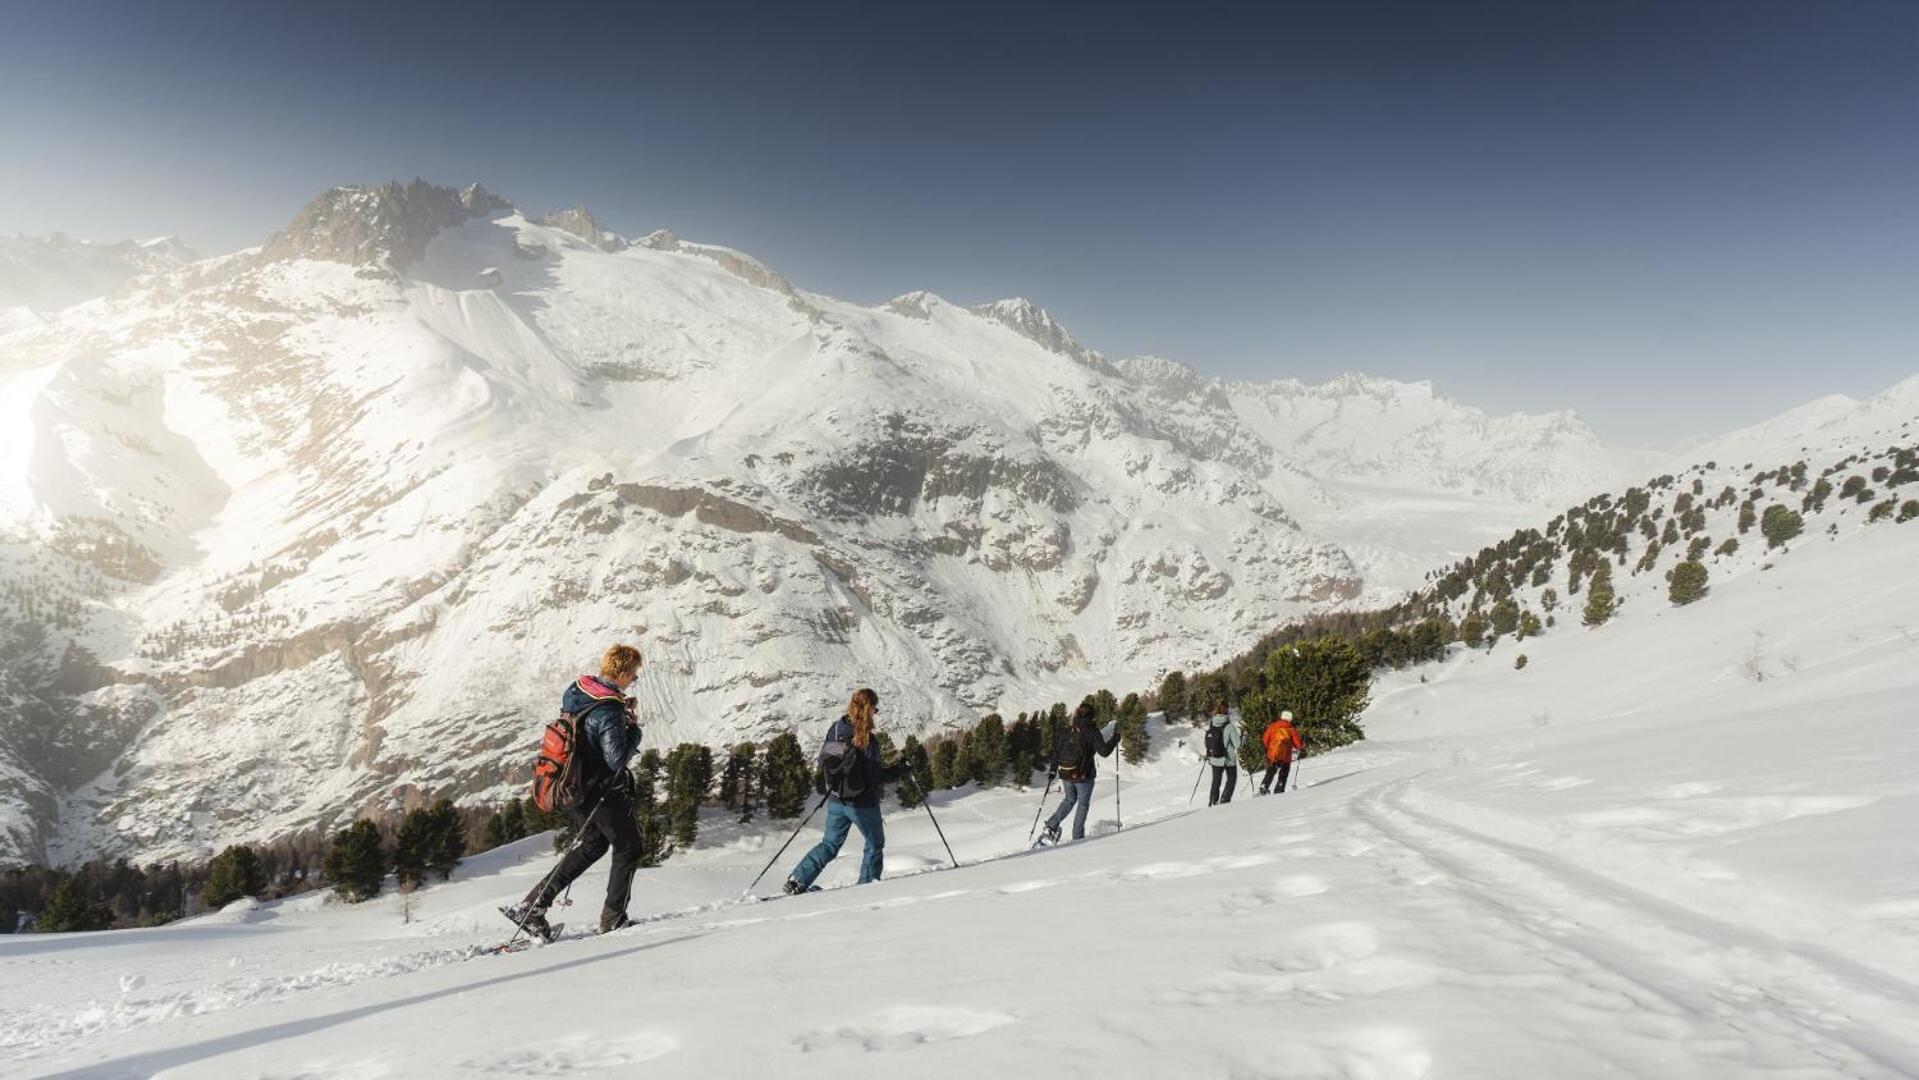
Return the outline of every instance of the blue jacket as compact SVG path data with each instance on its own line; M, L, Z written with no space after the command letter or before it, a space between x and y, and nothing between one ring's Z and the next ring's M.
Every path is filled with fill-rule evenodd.
M597 749L597 762L589 760L589 778L594 782L623 774L640 743L640 732L636 723L630 722L625 699L617 689L592 676L582 676L563 691L562 711L573 715L582 715L582 742Z

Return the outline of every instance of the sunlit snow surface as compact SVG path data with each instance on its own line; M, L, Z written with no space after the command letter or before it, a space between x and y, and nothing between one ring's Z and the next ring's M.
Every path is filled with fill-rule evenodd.
M1025 854L1037 790L943 793L934 809L966 867L951 872L923 811L889 809L888 881L851 889L858 839L822 879L829 892L760 905L736 897L791 826L741 830L709 817L699 849L638 877L635 928L501 957L479 955L507 929L492 908L521 894L551 863L541 839L467 860L456 881L418 892L411 924L393 895L353 908L313 895L139 932L0 938L0 1073L103 1076L917 1076L1046 1075L1288 1077L1895 1077L1919 1074L1919 753L1911 703L1919 684L1919 571L1914 528L1888 526L1806 541L1773 568L1718 585L1710 601L1679 610L1635 602L1604 630L1572 629L1385 678L1367 719L1372 741L1303 763L1301 791L1189 812L1196 758L1186 730L1156 731L1152 760L1099 783L1092 840ZM580 926L594 918L602 876L589 874L563 915ZM817 819L761 887L768 893L816 834Z

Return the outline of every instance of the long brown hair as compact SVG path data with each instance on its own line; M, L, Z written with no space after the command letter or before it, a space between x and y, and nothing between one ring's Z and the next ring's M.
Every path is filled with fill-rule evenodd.
M860 749L866 748L871 740L874 717L878 702L876 691L869 688L861 688L852 695L847 706L847 716L853 727L853 744Z

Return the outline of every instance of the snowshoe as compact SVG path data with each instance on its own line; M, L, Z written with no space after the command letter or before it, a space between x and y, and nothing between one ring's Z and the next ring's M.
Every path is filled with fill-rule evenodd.
M549 944L558 937L563 925L550 923L546 920L543 909L530 908L525 902L499 908L500 913L517 927L523 927L528 933Z

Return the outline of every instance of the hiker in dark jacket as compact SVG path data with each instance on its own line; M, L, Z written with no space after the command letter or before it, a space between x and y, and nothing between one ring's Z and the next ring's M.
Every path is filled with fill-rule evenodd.
M1089 698L1082 702L1073 714L1071 730L1056 751L1049 782L1055 775L1061 780L1064 798L1045 824L1045 836L1049 842L1057 842L1061 836L1061 823L1069 811L1075 811L1072 839L1079 840L1085 837L1085 823L1092 799L1097 772L1097 756L1110 756L1119 740L1117 723L1110 738L1103 737L1097 722L1097 709Z
M909 766L903 759L890 768L883 765L874 724L878 708L877 693L868 687L853 693L844 716L830 726L822 746L821 763L828 779L827 812L823 839L802 859L783 886L785 894L791 895L808 891L829 862L836 857L852 828L857 827L865 844L858 883L863 884L880 879L883 873L884 828L880 803L885 783L898 778Z
M631 885L642 851L634 811L632 778L626 767L639 746L641 734L635 716L633 699L624 694L636 679L642 663L641 652L630 645L616 644L603 654L599 676L583 675L563 691L561 711L580 717L582 767L586 770L582 808L569 812L584 838L563 857L558 867L519 904L502 910L505 915L543 937L552 937L544 914L560 893L610 849L613 854L604 904L598 922L602 934L631 924L627 912Z

